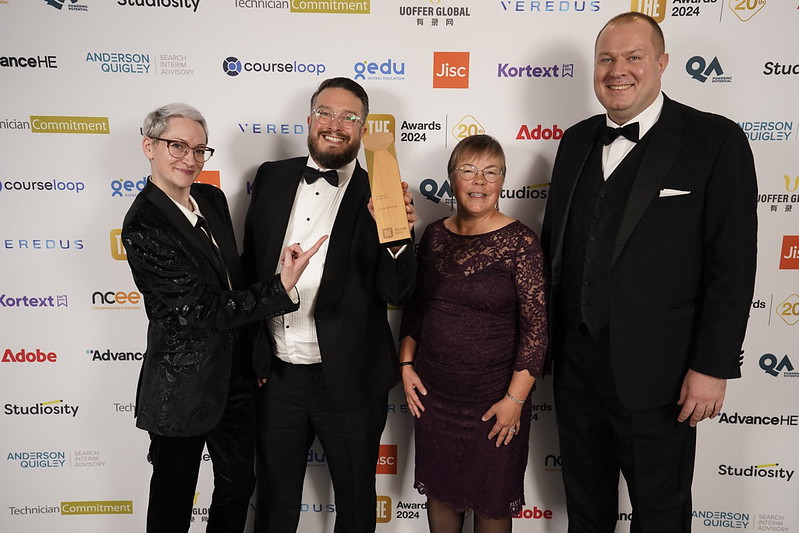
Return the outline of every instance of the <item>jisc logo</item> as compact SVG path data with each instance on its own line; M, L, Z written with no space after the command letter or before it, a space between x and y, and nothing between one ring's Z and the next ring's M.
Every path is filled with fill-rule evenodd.
M799 236L791 236L786 235L783 238L779 269L799 269Z
M221 189L220 172L221 171L202 170L199 175L195 181L199 183L209 184Z
M469 68L470 52L434 52L433 63L433 88L469 88Z
M376 474L397 474L397 445L386 445L380 444L379 456L376 468Z

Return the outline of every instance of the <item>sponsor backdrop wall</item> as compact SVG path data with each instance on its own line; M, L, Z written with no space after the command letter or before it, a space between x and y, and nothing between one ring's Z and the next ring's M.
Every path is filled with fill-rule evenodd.
M186 101L200 108L210 123L210 145L218 149L200 179L220 186L229 198L239 239L254 172L261 161L305 154L308 98L322 78L339 75L354 77L366 87L373 103L369 129L394 133L402 177L411 184L422 228L429 222L451 214L454 202L444 169L450 150L462 137L483 131L497 137L508 152L508 174L500 203L503 210L539 231L558 139L566 127L600 110L591 89L592 49L596 33L610 16L634 8L661 19L671 57L663 85L669 97L730 117L748 133L756 159L760 191L759 272L742 359L743 380L731 382L722 416L701 424L694 490L694 530L706 532L734 529L765 531L799 531L799 347L799 111L795 102L799 79L799 0L52 0L0 0L0 269L0 406L0 529L5 533L143 531L150 466L146 458L148 436L133 426L135 386L145 343L146 317L118 238L123 215L145 182L149 167L141 152L139 127L146 113L165 102ZM379 532L408 532L425 530L424 498L413 490L413 423L400 388L392 391L377 478ZM517 531L563 532L566 524L550 380L543 380L535 393L524 511L513 522ZM303 533L331 531L336 509L322 449L316 443L309 456L301 526ZM197 489L191 531L204 531L212 489L210 464L204 463ZM630 507L621 503L618 531L629 531ZM400 311L389 310L396 325Z

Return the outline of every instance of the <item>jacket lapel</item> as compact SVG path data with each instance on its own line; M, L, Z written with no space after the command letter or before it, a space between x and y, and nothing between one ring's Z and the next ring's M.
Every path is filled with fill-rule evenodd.
M260 273L260 279L268 280L274 275L279 261L288 224L298 187L307 158L301 158L290 159L286 164L284 169L275 169L276 180L261 181L259 195L267 195L268 201L259 203L261 206L268 205L269 209L260 209L262 216L258 222L269 228L268 244L264 251L263 264L266 271Z
M219 217L217 211L211 203L207 201L205 197L199 194L192 195L199 206L201 212L206 219L227 268L228 272L218 272L222 275L223 279L229 274L231 283L233 288L244 287L244 276L234 236L231 231L232 228ZM211 262L216 268L218 261L215 260ZM223 286L227 286L226 282Z
M680 115L669 98L665 97L663 109L659 120L648 134L652 135L641 165L637 173L627 202L621 220L613 252L611 265L615 263L638 223L653 199L657 197L665 179L683 145L679 132L685 128Z

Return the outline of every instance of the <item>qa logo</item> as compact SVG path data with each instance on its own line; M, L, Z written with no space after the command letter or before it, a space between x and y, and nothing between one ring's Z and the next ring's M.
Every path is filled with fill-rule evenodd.
M714 74L717 76L721 76L724 72L716 56L709 64L702 56L695 56L690 58L686 64L686 72L692 76L695 79L703 83L707 81L708 77Z
M231 56L223 60L222 66L223 70L227 75L232 76L236 76L240 74L242 70L242 65L238 58Z
M55 9L61 10L65 3L65 0L45 0L46 3L52 7L57 8ZM77 3L78 0L70 0L71 3Z
M785 370L787 376L794 371L794 366L786 354L781 360L774 354L768 353L761 356L759 363L760 368L766 373L775 377L779 377L781 371Z

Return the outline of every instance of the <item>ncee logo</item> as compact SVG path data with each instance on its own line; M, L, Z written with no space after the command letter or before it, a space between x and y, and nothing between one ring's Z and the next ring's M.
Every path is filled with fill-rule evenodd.
M434 52L433 61L433 88L469 88L469 70L470 52Z
M57 354L54 352L44 352L37 348L35 352L31 351L27 351L23 348L15 353L12 349L6 348L3 355L2 360L3 363L9 362L12 363L36 363L57 362Z
M123 291L95 291L92 295L92 303L94 309L141 309L141 294L136 291L125 292Z
M397 445L386 445L380 444L379 456L376 468L376 474L397 474Z

